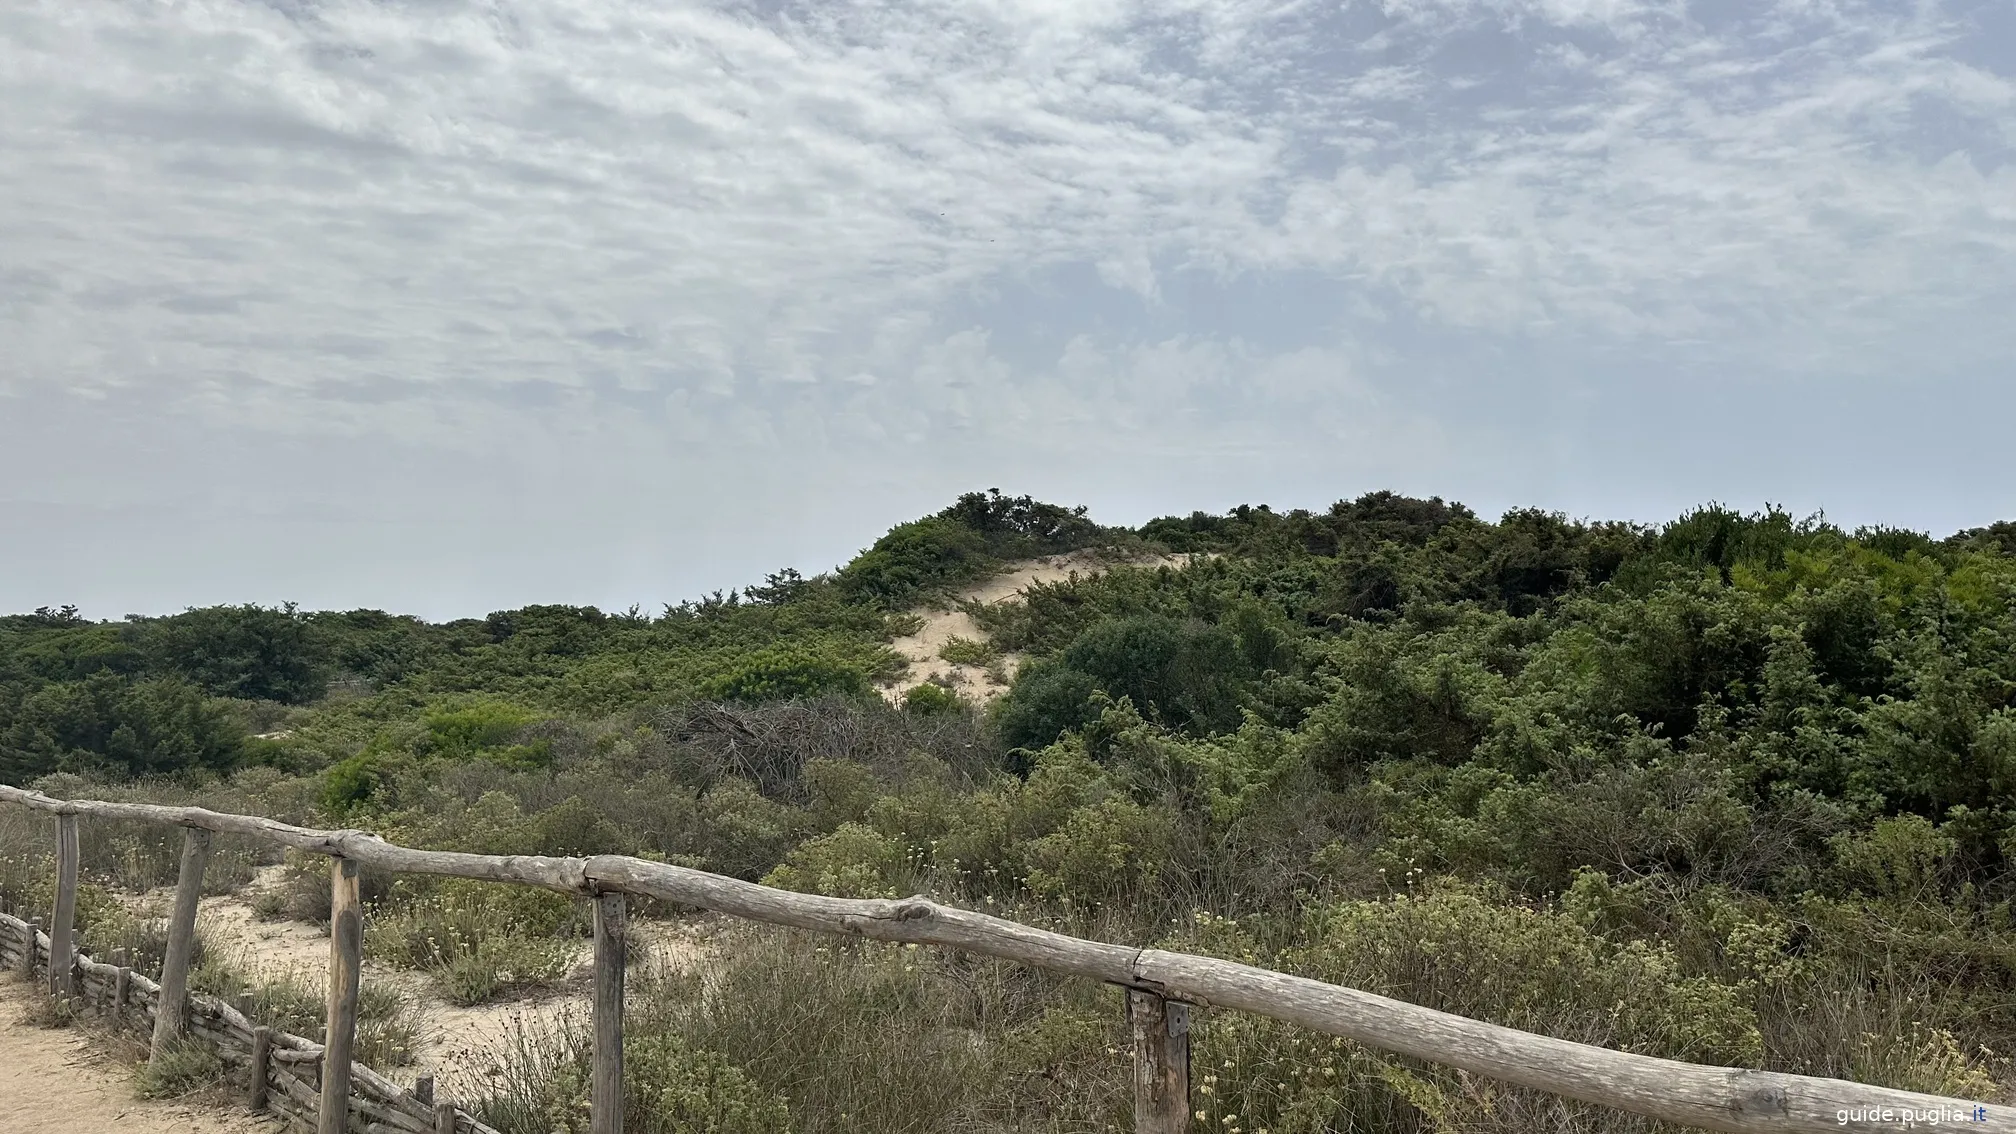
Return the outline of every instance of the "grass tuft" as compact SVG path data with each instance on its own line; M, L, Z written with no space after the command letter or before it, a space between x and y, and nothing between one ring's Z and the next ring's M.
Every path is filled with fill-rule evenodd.
M174 1099L186 1097L222 1084L225 1073L225 1064L211 1045L194 1037L184 1037L165 1046L163 1050L138 1068L135 1075L135 1088L140 1097L150 1099Z

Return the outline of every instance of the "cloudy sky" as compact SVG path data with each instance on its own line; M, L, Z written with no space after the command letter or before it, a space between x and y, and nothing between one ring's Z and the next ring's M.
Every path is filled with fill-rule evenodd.
M75 602L99 618L248 599L460 616L538 600L650 605L748 581L782 565L830 568L894 523L988 485L1085 505L1110 523L1248 502L1317 507L1379 487L1462 499L1486 514L1536 504L1578 515L1657 519L1710 499L1946 532L2016 514L2016 5L2007 0L741 0L0 0L0 609Z

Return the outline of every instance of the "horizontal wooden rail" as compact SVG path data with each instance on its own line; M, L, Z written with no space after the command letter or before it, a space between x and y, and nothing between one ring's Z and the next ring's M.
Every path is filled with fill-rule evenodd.
M0 800L55 814L157 822L252 837L385 870L532 885L575 895L631 894L799 929L956 949L1106 982L1187 1004L1250 1012L1499 1080L1679 1124L1720 1131L1875 1131L1938 1123L1984 1134L2016 1134L2016 1107L1947 1098L1826 1078L1694 1064L1628 1053L1529 1033L1327 983L1220 959L1090 941L924 899L850 900L784 891L693 869L616 855L590 857L498 856L410 849L358 830L320 830L199 808L55 799L41 793L0 785Z

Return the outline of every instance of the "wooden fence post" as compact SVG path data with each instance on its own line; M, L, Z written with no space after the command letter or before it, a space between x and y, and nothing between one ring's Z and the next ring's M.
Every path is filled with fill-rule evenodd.
M123 1020L130 995L130 982L131 976L129 952L125 947L113 950L111 962L115 967L114 979L111 983L109 1012L114 1020Z
M74 930L79 864L78 817L74 814L59 814L57 818L57 884L52 926L50 930L51 942L50 961L47 987L50 995L67 1000L75 993L74 968Z
M25 983L34 981L34 967L37 950L37 940L40 929L40 919L29 919L26 923L24 946L23 951L17 963L20 980Z
M346 1134L351 1076L361 975L362 921L357 862L341 857L332 859L331 944L325 1043L323 1056L317 1134Z
M622 893L603 893L594 898L594 1006L590 1120L592 1134L622 1134L624 1110L623 1066L623 1025L627 939L627 903Z
M1189 1007L1142 990L1128 989L1127 1002L1134 1043L1135 1134L1184 1134L1190 1127L1189 1068Z
M171 914L167 944L160 983L158 1006L151 1039L150 1058L159 1057L168 1045L186 1032L188 1011L187 976L195 940L195 922L212 835L208 830L192 827L185 830L174 904Z
M435 1078L430 1075L423 1075L416 1078L412 1093L413 1097L418 1103L431 1108L434 1102L435 1086Z
M253 1028L247 1099L248 1108L256 1113L267 1109L268 1103L269 1075L271 1044L271 1028L261 1025Z
M456 1134L457 1126L457 1113L453 1102L445 1098L439 1099L434 1103L434 1134Z

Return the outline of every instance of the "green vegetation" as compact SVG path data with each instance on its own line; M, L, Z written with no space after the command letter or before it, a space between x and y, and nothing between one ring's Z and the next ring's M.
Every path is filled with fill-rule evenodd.
M989 642L953 636L940 649L938 657L950 663L984 667L994 664L1000 657L999 651Z
M624 1053L625 1129L652 1134L791 1134L790 1110L785 1100L752 1082L748 1074L721 1052L692 1047L661 1014L626 1016ZM586 1028L573 1023L554 1032L518 1031L507 1057L502 1085L479 1105L478 1117L502 1130L558 1134L584 1134L588 1131L592 1040ZM663 989L656 989L646 1004L662 1003Z
M573 903L558 894L521 887L479 883L460 879L423 880L400 879L367 930L366 954L399 968L430 972L443 998L457 1005L478 1004L509 993L551 987L567 975L576 951L568 936L578 937L587 929Z
M136 1092L141 1098L162 1099L180 1098L221 1085L227 1069L215 1047L199 1039L184 1038L172 1042L151 1058L136 1066L134 1083Z
M845 596L866 603L899 608L919 598L992 574L1005 562L1100 545L1114 547L1131 545L1130 532L1101 528L1086 518L1085 508L1069 509L1024 497L1007 497L992 489L989 493L967 493L937 515L897 526L837 573L836 579Z
M957 694L942 685L927 682L907 690L903 699L903 706L906 711L922 714L950 713L958 711L964 706Z
M1103 529L1079 511L991 493L898 528L832 575L779 572L757 586L645 614L543 606L439 625L384 614L236 607L99 625L62 609L0 619L0 778L64 794L161 799L371 829L408 844L497 853L632 853L825 895L933 895L1081 934L1235 957L1555 1035L1685 1060L1759 1065L1987 1100L2016 1081L2016 523L1945 537L1706 507L1655 528L1515 511L1491 523L1449 502L1372 494L1319 513L1250 507ZM1128 1062L1113 994L970 958L750 929L720 952L705 996L671 975L639 991L630 1109L638 1129L1100 1130L1124 1122ZM1198 1026L1199 1103L1213 1129L1305 1134L1354 1130L1645 1130L1650 1125L1235 1015L1203 1014ZM553 895L366 874L372 956L431 975L449 998L471 1003L566 981L586 913ZM946 647L959 665L1026 657L1011 690L985 710L927 682L892 706L875 691L901 667L889 642L916 625L904 612L1019 559L1071 550L1110 552L1111 569L1029 589L1027 602L975 611L987 638ZM109 895L173 877L169 835L94 823L86 829L85 934L147 952L147 927L119 919ZM580 1036L527 1037L485 1113L512 1132L572 1129L583 1085ZM0 812L0 895L34 910L48 903L47 826ZM311 870L260 897L263 917L326 918L326 883ZM218 841L220 886L242 885L265 850ZM1170 551L1191 556L1181 567L1127 564Z

